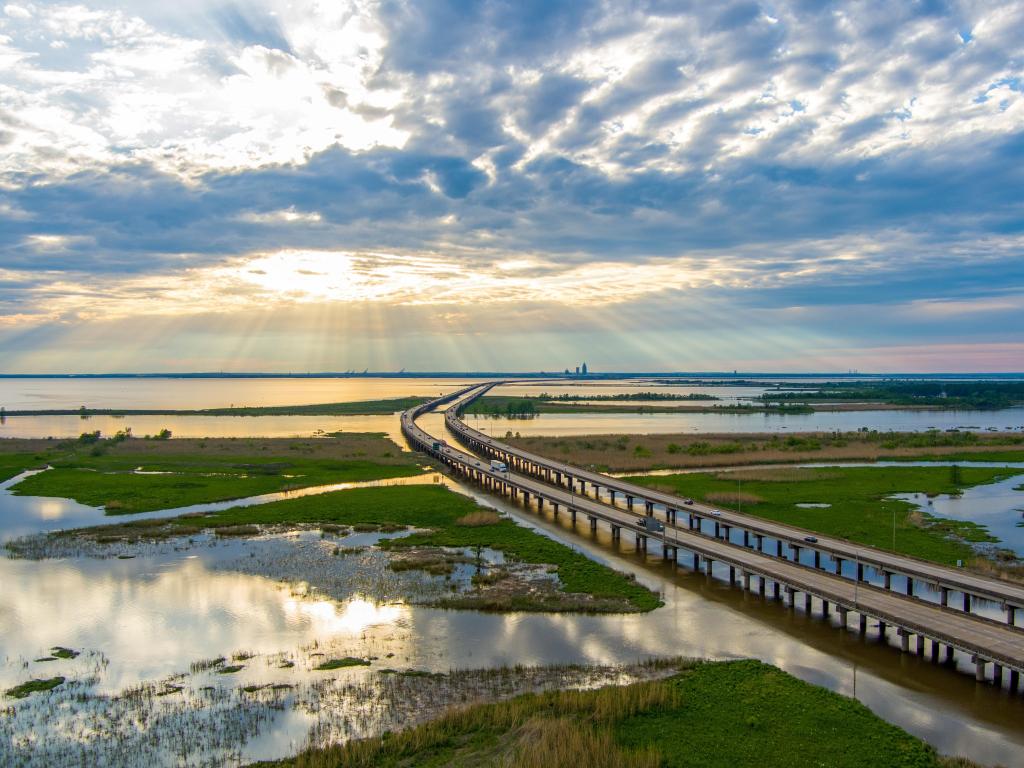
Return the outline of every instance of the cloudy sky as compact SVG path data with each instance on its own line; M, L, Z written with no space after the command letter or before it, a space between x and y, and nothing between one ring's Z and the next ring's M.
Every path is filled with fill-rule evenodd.
M78 4L11 2L0 12L0 372L414 369L560 369L584 359L596 370L1021 371L1024 359L1024 2L664 2L370 0L214 2L207 0L127 0Z

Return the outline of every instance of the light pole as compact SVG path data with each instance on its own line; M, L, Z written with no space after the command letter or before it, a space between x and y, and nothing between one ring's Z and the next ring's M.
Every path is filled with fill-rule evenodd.
M855 579L854 602L854 607L857 608L858 604L858 594L860 578L859 550L855 550Z
M896 511L894 506L893 511L893 517L892 540L892 548L894 552L896 548Z

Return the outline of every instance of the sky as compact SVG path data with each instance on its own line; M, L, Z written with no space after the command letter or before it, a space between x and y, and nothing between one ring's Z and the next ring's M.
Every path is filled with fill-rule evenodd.
M954 372L1024 369L1024 2L702 2L551 0L123 1L73 4L16 2L0 5L0 373L407 370L559 370L587 361L591 370Z

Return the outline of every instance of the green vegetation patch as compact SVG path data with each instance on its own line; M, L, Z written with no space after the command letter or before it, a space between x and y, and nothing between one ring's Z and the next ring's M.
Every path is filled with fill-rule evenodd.
M997 468L945 467L865 467L781 468L748 470L725 473L698 473L630 478L637 483L692 498L710 500L735 495L740 481L743 494L755 495L760 499L756 505L742 508L746 513L819 532L949 565L955 564L958 559L967 560L976 555L969 542L995 542L982 526L965 521L939 519L920 515L913 503L887 498L897 493L956 494L968 487L992 482L1021 470ZM796 503L829 503L829 508L800 508ZM895 549L892 543L895 519Z
M46 460L42 455L30 453L5 453L0 455L0 482L5 481L27 470L34 469L43 469L46 465Z
M246 507L238 507L213 513L201 519L183 517L161 522L192 532L198 524L212 528L245 525L343 524L357 530L364 525L386 530L410 527L429 530L411 536L383 541L380 546L398 549L410 547L477 547L501 550L507 558L525 563L554 565L564 592L589 594L598 599L620 601L621 609L641 611L651 610L662 604L657 596L630 577L592 560L564 545L504 518L488 525L466 525L461 522L469 515L481 511L474 501L439 486L392 486L354 489ZM153 525L154 521L140 521L140 532ZM120 529L133 530L138 526L130 522Z
M315 667L316 670L325 671L357 666L369 666L371 662L365 659L353 657L344 657L342 658L336 658L325 661Z
M459 709L411 730L304 753L273 765L318 768L333 766L366 767L503 765L512 768L571 765L611 768L730 768L747 765L786 768L793 766L829 765L838 768L932 768L947 764L926 743L883 721L859 702L798 680L773 667L754 661L701 663L668 679L585 691L573 690L524 695L502 702Z
M316 456L316 444L309 450L290 451L280 440L272 444L273 453L251 454L198 448L188 452L170 450L169 441L144 441L140 440L85 442L93 448L86 451L80 443L63 452L56 452L50 460L55 469L26 478L11 489L15 494L70 498L87 505L105 507L108 514L125 514L175 508L327 484L368 481L411 476L423 472L410 455L401 456L395 444L376 436L352 435L354 442L370 449L351 451L339 458ZM265 443L253 441L251 448L267 447ZM323 440L329 449L334 440ZM97 445L104 449L94 453Z
M51 651L52 656L61 659L73 659L80 655L81 652L68 648L58 646L52 648Z
M52 690L65 682L65 678L59 676L47 679L33 679L7 690L6 695L13 698L22 699L27 697L31 694L37 692L46 692Z

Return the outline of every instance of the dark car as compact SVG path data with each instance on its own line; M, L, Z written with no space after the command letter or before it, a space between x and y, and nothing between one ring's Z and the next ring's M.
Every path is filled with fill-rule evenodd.
M817 537L811 536L806 536L805 538L804 536L804 541L810 543L817 543L818 541Z

